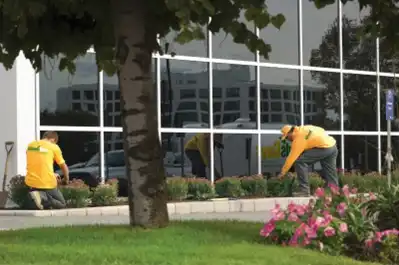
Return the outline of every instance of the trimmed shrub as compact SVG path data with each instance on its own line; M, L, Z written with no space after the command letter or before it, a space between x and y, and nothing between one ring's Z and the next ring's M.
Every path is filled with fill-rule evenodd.
M79 208L86 207L89 205L91 192L89 186L85 184L82 180L78 179L73 179L69 184L62 186L59 187L66 201L67 205L67 207L72 208Z
M261 175L252 175L254 176L245 177L241 178L241 185L244 191L246 196L257 197L266 197L267 195L267 182L265 178Z
M215 197L215 190L212 184L208 179L198 178L187 178L188 188L188 198L194 200L207 200Z
M188 198L188 183L184 178L180 177L169 177L171 178L167 178L167 186L168 200L173 201L182 201Z
M215 182L215 190L217 194L219 197L232 198L237 198L241 197L246 194L245 193L241 185L241 181L240 178L236 177L223 177Z
M118 180L116 179L110 179L104 184L97 186L94 190L92 194L91 199L92 206L108 206L115 205L117 201L118 197Z
M10 199L22 209L25 209L29 208L30 203L30 199L28 195L29 189L27 185L25 184L24 179L25 177L21 175L17 175L12 178L11 179L8 186Z

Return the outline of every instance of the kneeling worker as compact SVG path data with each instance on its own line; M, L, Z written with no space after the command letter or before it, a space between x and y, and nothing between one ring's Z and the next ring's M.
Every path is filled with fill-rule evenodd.
M209 159L210 161L210 134L206 133L199 133L193 137L186 143L185 148L185 153L191 162L192 168L192 174L200 178L206 178L206 169L210 164ZM215 146L221 149L225 148L222 143L222 134L214 134L214 140ZM222 177L215 167L214 172L216 180Z
M336 141L333 137L329 136L323 128L311 125L297 126L286 125L281 130L282 135L281 140L287 139L292 142L291 145L291 150L279 175L279 179L284 178L285 174L289 171L294 163L299 183L299 190L294 196L309 196L308 170L310 165L320 162L322 169L321 177L325 180L326 186L330 184L337 186L339 185L336 167L336 161L338 154L338 150L336 145Z
M60 148L57 144L58 140L58 133L51 131L44 133L42 140L34 141L29 144L26 152L27 156L27 173L25 179L25 183L30 189L29 194L37 209L46 209L50 208L57 209L66 208L66 203L64 198L57 186L59 176L54 173L53 163L56 162L60 167L64 176L64 181L67 185L69 181L69 171L61 152Z

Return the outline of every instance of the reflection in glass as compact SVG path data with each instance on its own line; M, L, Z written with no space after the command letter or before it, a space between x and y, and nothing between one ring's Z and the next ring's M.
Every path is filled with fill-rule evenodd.
M272 68L262 67L260 70L261 98L261 118L262 128L266 128L267 124L274 123L281 124L285 123L299 125L301 124L300 105L299 71L295 70Z
M267 61L275 63L292 64L299 65L299 39L298 16L298 12L299 0L274 0L270 1L266 1L269 12L274 15L281 13L284 15L286 20L280 30L270 24L265 28L260 31L260 38L270 45L272 50L269 54L269 60L267 60L262 56L259 57L261 62Z
M103 75L103 94L104 104L103 108L104 114L104 126L111 127L120 127L122 122L121 117L121 107L120 96L119 83L117 75L109 76L104 72ZM156 70L156 61L154 58L152 61L152 78L154 85L154 91L156 88L156 73L155 68Z
M195 40L190 42L183 45L181 45L174 41L174 39L177 35L179 33L175 31L171 31L169 34L167 34L165 38L161 39L160 44L163 49L165 49L165 45L169 42L168 52L166 53L171 53L173 52L177 55L189 56L200 57L207 57L208 55L208 50L207 29L204 25L203 30L205 36L205 40Z
M340 96L340 74L336 73L313 71L304 71L304 102L305 124L311 124L319 126L327 130L340 130L340 115L341 111Z
M258 174L258 158L257 154L258 142L258 136L255 134L222 134L222 141L224 148L222 149L215 148L215 153L214 161L215 171L219 173L222 176L248 176ZM215 180L217 174L215 172Z
M339 1L332 5L328 5L322 9L316 9L314 2L306 1L302 1L303 37L303 64L306 65L321 67L339 68L339 41L338 18L338 5Z
M76 60L76 73L72 76L65 70L61 72L58 69L59 59L52 59L45 57L43 69L39 74L40 116L40 125L47 125L85 126L99 126L99 117L98 112L99 108L98 93L99 89L98 78L98 72L94 54L88 52L85 56L81 57Z
M345 145L345 170L355 170L360 172L365 173L372 171L378 171L378 137L376 136L344 135Z
M376 83L377 79L376 76L371 76L348 74L344 74L344 125L344 130L357 131L377 131L377 117L378 113L377 104L377 87Z
M256 129L257 114L256 101L256 92L255 67L240 65L217 64L213 64L213 116L215 128L226 129Z
M170 60L168 68L166 60L162 58L161 63L161 121L162 127L193 128L209 127L209 108L207 107L209 103L209 72L207 63Z
M217 58L235 60L251 61L255 61L255 54L249 51L249 50L245 44L238 44L234 42L231 35L227 35L222 29L221 31L213 36L212 41L213 57ZM255 25L251 22L249 22L245 19L244 12L241 12L239 19L238 17L238 22L243 23L247 26L248 30L255 32Z
M363 25L362 26L363 20L367 18L370 14L370 9L364 9L359 13L359 6L358 2L349 2L342 5L342 22L343 28L342 32L343 52L343 62L344 60L343 68L350 69L374 71L376 70L376 39L371 37L359 39L357 33Z

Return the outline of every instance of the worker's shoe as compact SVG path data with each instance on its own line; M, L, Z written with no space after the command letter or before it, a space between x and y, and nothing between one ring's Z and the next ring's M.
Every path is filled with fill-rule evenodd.
M297 192L293 192L293 197L310 197L310 193L306 191L295 191Z
M35 206L38 208L36 209L42 210L44 209L39 191L30 191L29 194L35 204Z

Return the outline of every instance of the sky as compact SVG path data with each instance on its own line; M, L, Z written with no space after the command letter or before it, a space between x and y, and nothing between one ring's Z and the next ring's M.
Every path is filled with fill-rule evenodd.
M283 13L287 20L279 31L271 26L260 31L260 36L273 47L268 62L284 64L299 64L298 59L298 9L296 0L273 0L267 1L270 14ZM49 62L45 67L47 75L41 74L40 79L40 85L41 109L45 108L54 109L56 105L56 92L58 88L78 84L90 84L98 82L95 77L96 69L94 55L88 54L78 64L77 74L73 77L66 73L61 73L55 69L51 71ZM336 5L317 10L311 2L304 0L302 5L303 15L303 61L305 65L309 65L310 54L312 49L318 48L327 29L338 16ZM233 43L231 38L223 33L219 33L213 36L213 57L223 59L254 60L253 56L245 46ZM298 84L299 77L297 70L270 68L261 68L260 77L262 83L285 84ZM206 57L206 47L204 41L195 41L183 46L173 43L171 48L179 55ZM198 62L182 62L171 60L172 71L180 72L184 71L197 72L207 70L207 64ZM360 16L357 4L347 3L343 8L343 13L348 17L359 21ZM305 70L304 75L305 84L313 83L309 72ZM117 84L116 78L105 78L104 83ZM229 65L217 64L214 69L227 69ZM255 79L255 67L251 67L251 78ZM173 37L173 33L166 38L170 41ZM267 61L263 57L261 61Z

